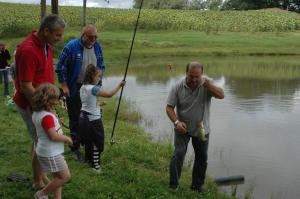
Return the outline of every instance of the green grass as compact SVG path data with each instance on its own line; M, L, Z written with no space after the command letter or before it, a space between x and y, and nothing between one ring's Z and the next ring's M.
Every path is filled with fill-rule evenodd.
M138 30L133 51L133 58L162 57L166 57L170 56L175 57L179 56L183 57L188 56L216 56L259 55L299 55L300 43L300 32L286 33L245 33L223 32L216 34L207 34L203 32L199 32L191 31L187 32L151 31L147 32ZM133 31L115 31L101 32L100 30L100 40L103 45L105 55L109 59L115 59L119 57L128 56L128 52L131 42ZM66 38L70 35L79 35L79 32L73 31L68 32L67 29Z
M142 60L147 58L155 60L165 59L170 60L180 57L199 57L216 56L221 58L225 56L229 56L233 57L238 56L288 56L300 55L300 32L286 33L238 33L224 32L212 35L201 32L174 32L154 31L146 32L138 30L132 54L132 61L142 62ZM112 63L110 66L117 66L120 64L126 64L132 37L133 31L99 31L99 39L103 46L104 58L105 62ZM55 47L55 58L58 58L64 43L75 37L79 37L80 33L79 28L67 28L65 33L64 40ZM1 41L7 44L7 47L12 53L16 45L24 39L22 36L17 38L2 38Z
M200 195L189 190L189 186L191 177L191 171L185 167L183 172L180 187L177 193L170 193L167 188L168 186L168 170L169 162L172 152L172 147L169 145L163 145L152 143L142 129L135 124L140 117L138 113L129 112L129 106L122 103L120 115L115 132L117 143L111 146L109 142L116 104L115 100L110 100L104 108L104 123L106 135L105 140L105 150L102 156L103 169L101 174L94 174L87 164L79 163L73 160L66 147L66 152L65 156L72 174L72 179L64 186L63 193L63 198L139 198L143 199L148 198L228 198L222 194L217 193L216 186L208 179L207 186L210 191L204 195ZM0 162L1 167L0 172L0 198L11 199L31 198L34 193L28 189L30 182L9 182L5 179L8 175L16 173L31 176L31 166L29 154L30 148L30 140L24 124L14 106L5 106L3 97L1 95L0 100L0 110L1 108L0 120L1 124L0 129L1 134L0 145L0 151L1 155ZM63 116L63 120L66 120L66 115L60 110ZM3 85L0 85L0 92L3 93Z

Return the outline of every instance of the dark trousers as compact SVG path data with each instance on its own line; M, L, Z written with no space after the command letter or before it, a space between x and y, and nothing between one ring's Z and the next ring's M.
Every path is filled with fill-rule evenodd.
M190 137L190 136L186 134L182 134L175 132L174 145L175 143L175 150L172 158L170 164L170 180L169 185L175 187L173 186L178 186L183 164L187 149L190 138L192 139L192 144L194 149L195 157L192 174L192 182L191 186L195 187L199 187L203 185L204 183L207 166L208 141L209 139L205 141L199 141L201 140L197 137Z
M3 78L2 80L2 75L4 78L4 95L7 96L9 95L9 81L8 74L8 70L4 70L0 71L0 84L2 84Z
M71 137L73 142L73 146L69 146L72 151L78 150L80 146L81 141L80 137L78 133L79 123L79 118L81 107L82 106L81 103L79 92L77 92L76 96L66 98L66 103L68 111L69 121L69 125Z
M100 154L103 152L104 148L104 130L102 120L100 119L89 121L87 112L81 111L79 122L79 131L83 142L85 146L85 160L92 164L93 167L96 167L100 165Z

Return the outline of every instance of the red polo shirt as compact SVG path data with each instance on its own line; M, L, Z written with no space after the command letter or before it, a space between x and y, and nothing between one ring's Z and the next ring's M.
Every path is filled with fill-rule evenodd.
M15 57L16 63L16 69L17 73L15 82L16 92L14 98L14 102L21 108L25 109L30 105L24 94L22 92L20 88L20 82L24 81L27 82L32 82L33 87L35 88L43 83L50 83L54 84L54 73L53 58L53 54L52 47L47 43L47 54L46 56L45 47L41 43L39 39L36 35L37 31L33 30L29 36L27 36L20 46L19 46Z

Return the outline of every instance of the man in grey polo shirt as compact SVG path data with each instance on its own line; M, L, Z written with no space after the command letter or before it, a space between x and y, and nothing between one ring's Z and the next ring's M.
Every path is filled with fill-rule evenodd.
M204 192L204 182L207 165L207 157L209 134L210 130L209 119L210 106L212 97L223 99L224 95L223 89L213 85L211 81L208 78L202 77L203 69L202 63L192 62L186 65L186 77L173 86L168 96L166 110L168 116L174 124L174 130L175 134L174 139L175 150L170 165L170 176L169 189L172 191L177 191L178 186L185 155L186 153L188 144L191 138L195 154L195 158L193 168L191 189L200 192ZM175 106L176 108L176 114L175 111Z

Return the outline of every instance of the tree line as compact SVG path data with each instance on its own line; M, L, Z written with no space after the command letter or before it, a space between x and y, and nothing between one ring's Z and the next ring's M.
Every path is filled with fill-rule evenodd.
M256 9L275 8L279 8L290 11L300 12L300 0L144 0L143 8L162 9L182 9L205 10L251 10ZM134 0L134 8L138 8L140 5L142 0Z

